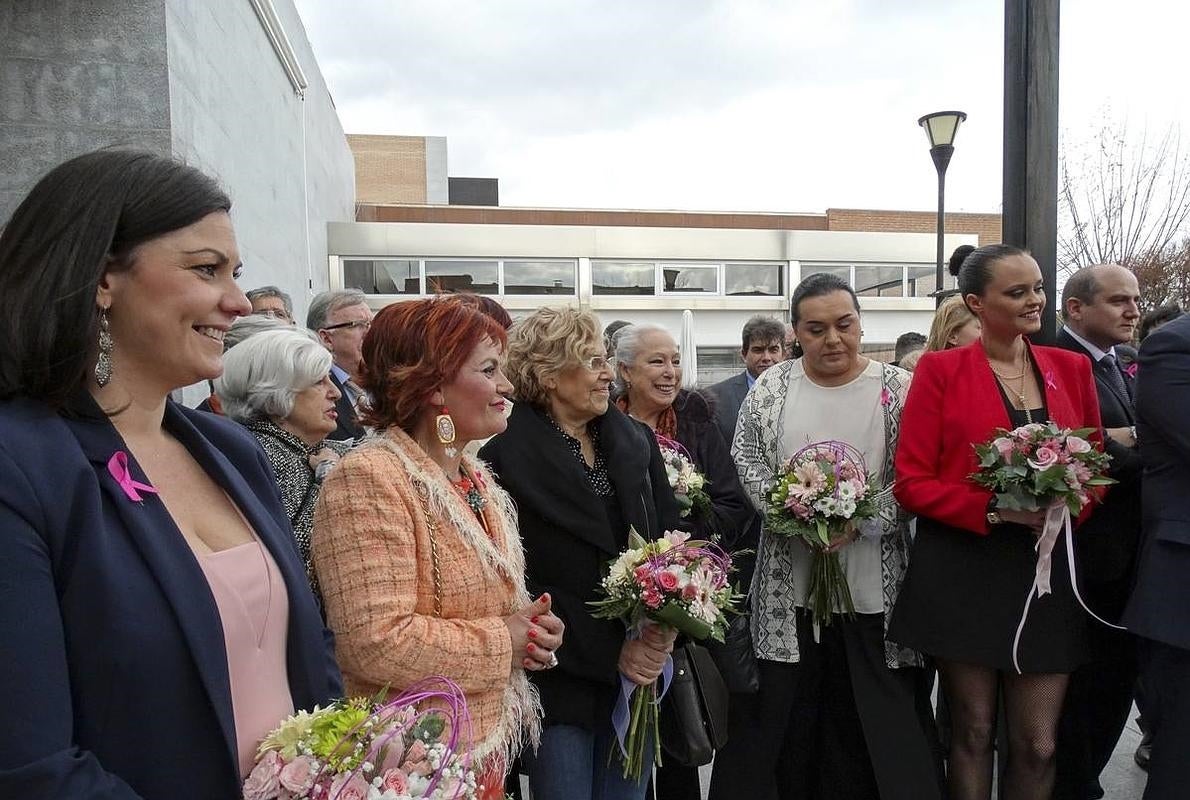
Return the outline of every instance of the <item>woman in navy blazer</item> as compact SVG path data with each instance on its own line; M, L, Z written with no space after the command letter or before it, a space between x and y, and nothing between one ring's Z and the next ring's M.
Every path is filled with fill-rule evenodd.
M996 509L992 493L969 480L978 467L973 445L990 440L995 429L1051 420L1064 427L1100 429L1098 402L1088 360L1066 350L1031 345L1025 337L1039 331L1045 299L1039 267L1027 252L1005 245L989 245L968 254L958 273L961 295L982 324L981 338L968 346L923 355L917 367L901 420L894 493L904 508L920 517L907 575L890 624L889 638L935 657L949 703L953 731L948 778L952 800L986 800L990 793L998 688L1003 686L1009 741L1006 798L1049 798L1054 780L1054 737L1069 674L1086 657L1085 618L1074 597L1062 538L1053 552L1053 593L1033 602L1018 651L1022 675L1013 668L1013 640L1035 572L1035 544L1045 513Z
M0 798L89 800L229 800L240 796L242 757L256 743L237 741L245 706L233 705L237 653L227 653L225 621L200 562L239 545L251 548L262 568L271 561L269 610L277 609L279 694L285 707L309 709L340 694L339 676L267 462L252 436L227 419L184 408L168 399L171 390L219 375L222 332L251 307L233 280L240 266L225 195L202 173L157 155L108 149L80 157L53 169L18 207L0 237L0 331L6 344L0 354L0 764Z

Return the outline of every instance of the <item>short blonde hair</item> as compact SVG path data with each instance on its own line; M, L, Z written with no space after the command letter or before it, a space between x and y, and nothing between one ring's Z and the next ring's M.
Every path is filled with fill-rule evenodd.
M956 295L946 299L938 309L932 322L925 348L927 352L941 351L950 348L949 338L975 318L962 297Z
M546 406L549 393L544 382L569 368L580 366L592 351L597 354L605 351L599 319L591 312L567 307L543 307L515 323L509 331L506 374L513 387L515 399L539 407Z

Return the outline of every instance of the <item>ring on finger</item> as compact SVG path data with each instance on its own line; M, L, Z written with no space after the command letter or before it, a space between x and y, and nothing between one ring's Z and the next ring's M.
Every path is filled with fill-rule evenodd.
M557 666L559 662L555 653L551 652L549 659L545 665L548 670Z

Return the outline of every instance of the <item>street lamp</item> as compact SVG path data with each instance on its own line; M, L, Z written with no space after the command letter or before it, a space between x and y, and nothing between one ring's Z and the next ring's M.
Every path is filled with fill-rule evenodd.
M953 142L959 126L967 117L966 113L959 111L943 111L922 116L917 123L924 128L930 141L930 154L936 168L938 177L938 196L936 256L936 290L933 294L936 299L936 305L940 305L944 298L952 293L943 289L944 273L944 194L946 170L954 151Z

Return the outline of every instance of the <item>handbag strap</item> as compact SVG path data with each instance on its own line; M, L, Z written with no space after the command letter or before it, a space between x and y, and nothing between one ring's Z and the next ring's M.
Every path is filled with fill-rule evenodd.
M420 499L427 529L430 546L431 565L434 593L434 616L441 618L442 614L441 579L436 540L437 524L433 518L429 503L429 494L428 489L424 483L416 480L415 485Z

